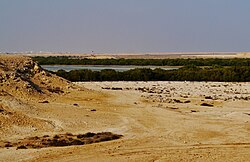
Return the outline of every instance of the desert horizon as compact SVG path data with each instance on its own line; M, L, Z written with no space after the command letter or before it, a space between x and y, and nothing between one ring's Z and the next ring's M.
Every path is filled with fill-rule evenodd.
M63 53L51 52L47 52L43 53L35 52L29 53L31 52L21 52L11 53L6 52L1 54L18 55L29 56L33 57L38 56L46 57L51 56L66 56L83 58L96 59L118 59L122 58L129 59L141 59L139 58L146 59L154 59L183 58L250 58L250 52L151 52L131 53L73 53L67 52Z

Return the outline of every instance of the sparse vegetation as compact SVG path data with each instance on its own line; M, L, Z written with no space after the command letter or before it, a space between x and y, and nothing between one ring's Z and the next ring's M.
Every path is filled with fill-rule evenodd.
M122 137L122 135L120 135L114 134L110 132L106 132L96 133L89 132L85 134L82 134L74 135L70 133L60 134L55 135L52 137L48 136L50 135L45 135L41 137L30 137L22 140L16 143L12 143L8 142L3 146L5 147L17 147L17 149L39 148L48 147L70 146L73 145L81 145L95 143L104 141L108 141L118 139Z

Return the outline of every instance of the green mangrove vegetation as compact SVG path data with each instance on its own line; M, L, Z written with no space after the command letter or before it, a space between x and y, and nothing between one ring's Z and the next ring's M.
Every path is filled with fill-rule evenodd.
M246 82L250 81L250 58L230 58L226 59L216 58L210 58L202 59L204 58L186 59L182 58L168 59L85 59L87 58L81 59L72 57L64 56L60 56L40 57L32 57L42 65L124 65L147 66L147 65L154 66L180 66L181 68L173 70L165 70L158 68L153 70L149 68L137 68L122 72L111 70L92 71L90 70L72 70L68 72L63 70L57 70L56 74L71 81L211 81L242 82Z
M122 59L124 58L118 59L86 59L88 58L81 59L72 57L64 56L54 56L46 57L36 56L38 57L33 57L34 60L39 62L40 65L125 65L146 66L185 66L189 65L202 66L211 66L215 65L226 66L250 66L250 58L232 58L228 59L216 58L205 58L207 59L200 58L190 59L192 58L186 59L182 58L168 59Z
M59 70L55 72L57 75L74 82L77 81L202 81L239 82L246 82L250 81L250 66L232 66L226 67L218 66L214 66L202 68L194 65L188 65L176 70L165 70L158 68L153 70L148 68L138 68L122 72L120 72L113 70L92 71L90 70L72 70L68 72L63 70Z

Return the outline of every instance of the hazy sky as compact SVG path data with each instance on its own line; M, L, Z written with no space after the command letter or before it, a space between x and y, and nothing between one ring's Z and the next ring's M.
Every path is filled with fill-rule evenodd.
M250 51L250 0L0 0L0 51L52 51L85 52L95 51L96 53L113 52L172 52L195 51Z

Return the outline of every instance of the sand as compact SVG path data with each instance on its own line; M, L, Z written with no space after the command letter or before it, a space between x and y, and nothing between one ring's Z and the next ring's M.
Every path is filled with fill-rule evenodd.
M122 59L120 58L129 59L165 59L186 58L250 58L250 52L142 52L140 53L16 53L13 55L24 55L33 57L34 56L45 56L43 57L52 56L70 56L78 58L99 59Z
M250 109L248 97L250 96L250 83L229 83L197 82L88 82L84 83L75 83L79 86L84 86L87 90L73 90L66 95L56 98L47 103L28 102L36 111L34 118L39 118L51 123L51 128L38 129L33 131L29 130L29 134L21 134L25 130L20 130L20 135L12 134L1 140L22 138L27 136L31 136L45 134L52 134L60 132L83 133L90 131L94 132L109 131L115 133L125 135L122 139L106 142L80 146L17 150L14 148L0 148L0 161L247 161L250 157L250 114ZM201 106L202 103L211 103L213 107ZM73 106L76 102L79 106ZM113 87L119 90L112 90ZM94 112L90 109L97 109ZM188 103L183 103L186 101L191 101Z

